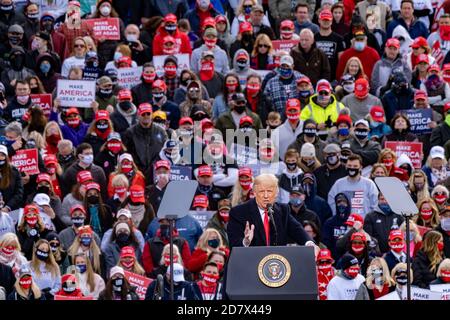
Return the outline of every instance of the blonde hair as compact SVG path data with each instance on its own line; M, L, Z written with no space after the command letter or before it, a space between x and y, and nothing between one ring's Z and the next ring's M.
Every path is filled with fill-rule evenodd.
M92 239L89 250L90 255L89 258L93 260L93 268L96 273L100 273L101 271L101 265L100 258L101 252L94 238L94 234L92 234ZM68 254L71 258L73 262L75 257L79 252L80 248L80 236L81 235L77 234L71 246L70 246L68 250Z
M383 277L384 283L389 285L388 286L390 287L395 285L395 281L394 281L389 273L389 269L386 262L383 258L379 257L376 257L371 261L369 266L367 270L366 284L369 289L373 289L374 287L373 282L374 278L372 272L372 271L375 267L379 265L382 268L383 272Z
M89 286L91 292L95 291L95 273L94 271L90 260L85 253L79 253L77 254L76 254L73 261L73 265L77 266L76 265L76 262L78 258L84 259L85 263L86 263L87 283ZM78 271L76 271L75 274L78 278Z
M401 269L405 270L406 273L407 271L407 264L405 263L399 263L394 266L394 267L391 271L391 278L395 279L395 275L398 270ZM413 270L411 266L410 271L410 281L412 284L413 280Z
M179 246L173 245L173 254L174 258L177 257L178 257L178 263L179 263L184 266L184 263L178 247ZM166 244L163 249L161 256L160 265L164 265L164 255L170 253L170 244Z
M3 234L0 238L0 247L13 246L15 247L17 252L21 252L21 246L17 236L15 233L8 232L8 233Z
M29 133L27 139L27 140L31 139L35 141L36 145L36 147L39 151L45 149L47 144L46 145L46 141L42 135L38 132L34 130L30 132Z
M410 221L410 231L414 231L415 233L414 243L416 244L422 241L422 237L416 224L414 221ZM406 233L406 222L403 222L400 226L400 230L407 236L408 236Z
M231 207L233 207L242 203L246 201L247 197L247 194L244 194L244 190L241 185L239 181L239 179L238 178L233 187L231 198ZM251 178L254 183L254 179L252 176Z
M259 34L256 39L254 45L253 49L251 54L253 57L258 55L258 47L261 41L262 42L266 43L269 45L269 49L267 53L269 55L273 53L273 45L271 39L265 34Z
M87 51L92 51L97 52L97 48L93 39L89 36L84 36L83 38L85 41L87 47Z
M60 134L61 138L60 142L61 140L62 142L63 136L62 132L57 122L55 121L49 121L46 125L43 132L43 137L45 138L47 136L47 132L51 127L55 127L59 134Z
M85 55L88 50L87 47L88 47L85 39L83 38L85 37L78 36L80 37L76 37L73 42L73 47L72 49L71 56L75 56L75 45L76 41L81 41L83 42L85 46L84 51L84 53Z
M356 61L359 67L359 70L356 76L354 76L356 81L359 78L366 78L367 80L367 75L365 74L363 66L361 60L357 57L351 57L347 62L345 66L343 74L349 74L349 67L350 63Z
M25 220L25 213L23 213L22 216L21 220L18 225L18 231L23 232L27 231L26 230L27 225L28 225ZM39 232L43 232L45 228L45 226L41 216L40 215L38 211L36 214L36 215L38 218L37 224Z
M443 258L441 253L437 247L437 243L443 239L443 235L438 232L433 230L427 232L424 236L424 238L421 250L425 253L430 261L430 271L435 272L438 266L441 262Z
M40 299L41 297L41 291L34 281L33 277L31 275L32 283L30 289L33 293L35 299ZM28 297L28 295L24 290L20 284L20 277L18 277L15 282L14 287L17 293L18 294L23 297Z
M385 174L386 177L388 175L386 166L384 164L378 163L374 163L376 164L373 164L370 175L371 177L378 168L382 168Z
M119 44L116 48L115 52L116 51L122 52L123 56L127 56L131 58L132 57L132 53L131 50L128 45L124 44Z
M51 253L51 249L50 245L48 241L44 239L39 239L35 244L33 250L33 254L30 266L38 277L41 277L40 265L41 261L37 258L36 253L37 249L39 248L41 244L43 244L47 245L48 249L49 256L47 260L44 262L46 266L46 267L51 273L53 277L60 277L60 269L54 258L53 254Z
M207 251L209 237L213 234L219 239L219 248L224 246L221 235L220 234L216 229L212 228L208 228L203 232L198 241L197 244L196 248L199 249L203 249L201 250Z
M256 187L262 184L268 184L276 187L276 191L278 192L278 179L275 175L266 173L264 173L254 178L254 189L256 189Z
M431 227L433 228L437 227L440 223L439 211L432 198L427 197L418 202L417 206L420 212L421 207L425 204L428 203L431 207L433 214L430 220ZM425 222L422 218L420 214L419 214L414 217L414 221L417 225L424 226Z
M450 259L448 258L447 258L443 260L442 261L439 266L437 273L437 277L441 277L443 268L445 270L449 270L450 272Z
M132 266L131 272L139 275L143 276L145 275L145 271L141 265L138 261L136 257L133 257L134 261L133 268ZM123 269L127 269L121 264L121 260L120 257L116 266L119 266L123 268ZM174 246L175 248L175 245Z
M129 183L128 179L124 174L120 173L120 174L115 175L112 179L111 183L112 187L116 187L120 185L125 184L127 188L129 187Z
M418 169L419 170L413 170L410 177L408 182L409 186L409 189L413 192L417 192L417 199L418 203L424 199L428 198L430 197L428 181L428 179L426 175L422 170ZM416 189L414 183L415 175L420 175L424 180L424 186L422 190L418 191ZM420 209L419 205L418 208Z
M396 162L397 158L396 154L390 148L386 148L382 150L381 151L378 158L378 163L382 163L383 158L388 155L391 155L392 158L394 163Z
M252 2L252 6L256 5L258 3L257 0L241 0L238 5L236 9L236 20L239 15L244 14L244 3L248 1Z

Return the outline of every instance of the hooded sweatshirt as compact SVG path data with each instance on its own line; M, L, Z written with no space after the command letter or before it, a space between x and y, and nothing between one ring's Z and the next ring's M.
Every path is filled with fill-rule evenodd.
M229 71L232 73L236 73L239 77L241 86L245 86L247 77L249 74L256 73L256 70L250 68L250 57L248 53L245 49L241 49L237 50L233 58L233 69ZM244 53L247 58L247 62L245 66L238 66L237 61L237 57L243 53Z
M220 73L224 75L229 72L228 59L227 53L217 45L211 50L214 54L215 71ZM191 67L193 72L198 73L200 69L200 64L202 53L209 50L205 44L196 49L192 52L191 61Z
M317 181L314 175L310 173L306 173L302 178L302 185L306 193L306 197L305 202L307 208L317 213L322 223L323 223L331 216L332 212L330 208L325 199L322 198L317 195ZM314 182L311 188L305 184L305 179L310 179Z

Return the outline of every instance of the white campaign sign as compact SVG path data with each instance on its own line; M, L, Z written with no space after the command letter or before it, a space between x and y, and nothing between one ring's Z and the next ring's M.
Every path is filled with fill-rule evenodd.
M95 99L96 85L95 81L79 80L71 80L59 79L57 83L57 97L60 101L60 105L64 107L76 107L89 108L91 104Z
M121 68L117 69L118 73L118 83L121 87L125 88L130 89L137 85L141 83L142 67L135 67L133 68Z
M430 290L426 289L418 288L420 287L411 286L411 299L414 300L426 300L424 301L433 300L441 300L442 293L438 292L434 292ZM405 287L404 286L402 294L403 300L406 300L407 294L407 288Z
M394 291L381 297L375 300L401 300L399 295L397 291Z
M186 69L190 70L190 63L189 54L175 54L177 55L173 55L178 59L177 72L178 76L180 74L182 70ZM165 59L169 56L167 55L159 55L153 57L153 63L156 69L156 74L160 77L164 75L164 67L163 69Z
M450 300L450 283L448 283L444 284L430 285L430 290L434 292L440 292L442 295L442 300Z

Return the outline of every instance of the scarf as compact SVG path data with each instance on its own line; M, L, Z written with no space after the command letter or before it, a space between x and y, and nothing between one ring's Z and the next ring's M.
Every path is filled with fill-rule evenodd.
M129 205L129 209L131 213L132 217L132 221L134 225L134 226L138 227L143 219L145 214L145 206L143 205L133 206L135 205Z
M442 166L442 169L439 170L439 169L432 168L432 173L436 178L437 176L437 181L442 181L446 179L447 177L447 170L445 166Z
M97 233L101 238L102 232L99 215L98 206L99 205L91 205L93 206L89 206L89 212L91 217L90 222L90 224L95 233Z

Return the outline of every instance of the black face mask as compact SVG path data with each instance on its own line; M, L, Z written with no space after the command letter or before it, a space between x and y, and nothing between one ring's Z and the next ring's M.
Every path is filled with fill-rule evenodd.
M0 5L0 11L1 11L5 14L10 14L14 9L13 4L9 4L11 5Z
M127 246L130 242L130 235L126 233L121 233L116 236L116 241L119 246L124 247L122 246Z
M68 154L70 155L64 155L66 156L59 155L58 158L59 163L61 163L62 164L72 162L70 161L74 160L74 155L72 154Z
M182 86L187 86L189 81L191 81L191 79L182 79L181 78L180 83Z
M253 35L250 33L246 33L242 34L242 40L245 42L251 42L253 39Z
M73 217L71 220L74 226L78 228L84 225L85 219L86 218L80 217Z
M99 202L99 196L95 195L92 195L87 197L87 202L92 205L98 204Z
M54 27L54 23L52 22L48 23L43 23L42 26L45 31L49 33L51 33L53 31Z
M97 130L101 131L99 132L104 132L108 130L109 126L109 124L107 123L97 123L96 126Z
M313 128L305 128L303 132L304 132L305 136L310 137L315 137L317 134L317 129Z
M48 186L38 186L37 189L37 193L40 193L49 194L50 190L50 187Z
M31 93L34 94L39 94L39 87L33 87L35 88L31 88Z
M11 44L14 45L19 45L22 39L18 36L9 36L8 38Z
M208 117L207 116L206 114L199 113L201 114L196 114L191 117L193 120L194 121L200 121Z
M124 281L122 278L118 278L113 280L112 281L114 291L119 292L121 291Z
M297 163L286 163L287 168L291 171L294 171L297 167Z
M369 133L367 130L361 129L363 130L359 129L356 129L354 135L355 133L355 137L359 140L363 140L367 138Z
M407 276L406 274L404 275L400 275L396 277L396 282L401 285L406 285L407 283Z
M129 111L132 107L132 103L129 101L124 101L119 103L119 107L125 112Z
M170 235L170 231L169 226L170 225L162 224L160 226L160 232L161 238L163 238L168 239Z
M358 169L354 169L346 168L346 169L348 176L352 177L352 178L357 176L359 174L360 170Z
M15 55L10 61L11 68L17 71L19 71L23 69L24 64L25 60L23 55L19 54L21 55Z
M246 106L245 108L245 105L237 105L235 106L234 107L234 111L239 114L242 114L245 110Z
M49 256L49 252L47 252L37 249L36 251L36 255L38 259L42 261L46 261L47 260Z

